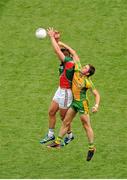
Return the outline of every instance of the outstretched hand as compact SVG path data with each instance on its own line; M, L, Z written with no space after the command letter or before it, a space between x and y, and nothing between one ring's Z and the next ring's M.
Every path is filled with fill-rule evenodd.
M50 27L47 29L47 32L49 36L50 37L54 37L55 33L54 29Z
M54 37L57 42L59 42L60 38L60 32L56 30L55 31L52 26L52 29L50 26L47 30L47 35L48 33L49 37Z

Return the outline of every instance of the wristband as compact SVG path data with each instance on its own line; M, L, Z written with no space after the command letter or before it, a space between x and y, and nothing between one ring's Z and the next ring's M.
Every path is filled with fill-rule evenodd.
M94 107L98 108L98 104L94 104L96 105Z

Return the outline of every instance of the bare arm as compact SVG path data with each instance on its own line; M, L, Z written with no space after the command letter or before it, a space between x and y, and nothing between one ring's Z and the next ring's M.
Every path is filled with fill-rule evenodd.
M66 44L60 41L58 43L59 45L64 47L69 50L70 54L71 53L73 57L73 59L75 62L80 61L79 57L76 52L76 51Z
M99 92L95 89L93 90L92 91L92 92L95 98L95 104L92 109L92 112L97 112L98 110L99 105L100 101L100 96Z
M49 36L51 40L52 45L55 52L60 60L61 61L63 62L65 58L65 56L62 52L59 45L58 44L55 38L54 37L54 33L55 33L53 29L54 28L49 28L47 31Z

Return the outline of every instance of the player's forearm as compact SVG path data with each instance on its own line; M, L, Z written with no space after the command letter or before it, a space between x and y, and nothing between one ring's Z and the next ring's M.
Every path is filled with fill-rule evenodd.
M95 99L95 105L98 109L100 102L100 96L96 96Z
M100 102L100 95L98 91L96 90L94 91L95 101L95 105L98 109Z
M92 112L94 113L98 111L100 101L100 97L99 93L96 89L92 91L94 92L93 93L95 97L95 104L92 108Z
M54 37L51 37L51 42L54 50L57 54L60 50L60 48Z
M59 59L59 60L63 62L65 58L64 54L62 53L60 48L57 42L54 37L51 37L52 47L53 45L54 50L57 55Z

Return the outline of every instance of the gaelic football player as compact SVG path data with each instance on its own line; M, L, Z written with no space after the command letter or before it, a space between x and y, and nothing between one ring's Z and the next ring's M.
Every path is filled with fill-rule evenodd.
M49 28L47 31L51 41L52 47L53 45L54 50L60 61L59 74L60 74L59 79L59 86L52 100L51 104L49 108L49 129L47 134L46 135L40 142L42 144L46 143L55 139L54 132L56 121L56 113L59 111L62 121L63 120L68 109L72 102L73 97L71 88L72 84L72 80L74 72L74 62L72 56L70 52L67 48L59 46L58 43L60 37L60 33L58 31L54 31L53 28ZM67 144L74 139L74 137L71 131L71 129L70 124L67 131L67 135L65 139L65 144Z
M77 112L79 112L81 121L87 136L88 140L88 151L86 160L89 162L94 154L96 147L95 149L94 140L94 134L93 130L91 126L89 112L89 104L87 96L87 91L90 90L91 90L95 98L95 104L92 109L93 114L94 113L98 111L98 109L100 101L100 97L99 93L90 79L90 75L91 76L95 73L95 69L92 65L88 64L82 67L81 68L80 60L76 52L67 45L61 42L59 42L59 45L61 45L68 49L73 56L73 60L75 61L75 70L72 83L72 90L74 98L70 108L69 109L62 124L59 134L59 135L54 142L49 145L48 146L48 147L57 148L61 147L61 144L63 137L66 133L70 124L75 116Z

